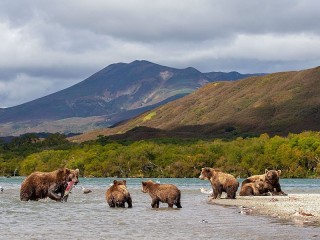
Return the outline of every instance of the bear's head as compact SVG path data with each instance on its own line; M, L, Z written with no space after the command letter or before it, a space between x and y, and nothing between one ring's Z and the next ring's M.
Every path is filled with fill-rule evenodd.
M258 180L254 182L255 187L260 191L263 191L265 186L265 182L261 179L258 179Z
M72 169L65 168L64 171L64 173L66 177L66 180L69 184L69 182L73 182L75 186L79 181L79 169L74 170Z
M206 168L202 168L201 173L199 177L199 179L204 180L210 180L211 176L212 178L213 172L212 170L214 170L213 168L205 167Z
M281 170L271 170L265 169L265 178L266 182L268 182L272 184L277 183L279 180L281 174Z
M142 183L142 192L144 193L148 193L150 190L150 186L151 188L154 184L155 183L151 180L149 180L145 182L143 180Z
M118 185L122 185L126 186L126 180L114 180L113 183L115 186Z

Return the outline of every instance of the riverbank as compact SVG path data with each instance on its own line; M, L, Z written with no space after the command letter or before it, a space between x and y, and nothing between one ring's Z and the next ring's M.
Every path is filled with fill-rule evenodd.
M235 206L239 207L239 213L244 214L258 214L270 216L278 219L291 221L296 224L301 225L316 225L320 226L320 194L290 194L286 196L237 196L237 199L213 199L209 198L208 201L209 204L213 204L225 206Z

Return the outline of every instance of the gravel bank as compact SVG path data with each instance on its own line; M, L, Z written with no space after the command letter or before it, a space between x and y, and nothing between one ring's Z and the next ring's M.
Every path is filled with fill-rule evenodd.
M239 196L235 199L215 199L209 198L208 201L209 204L214 204L226 206L238 206L240 214L260 214L269 216L274 217L279 219L288 220L300 225L316 225L320 226L320 194L290 194L287 196Z

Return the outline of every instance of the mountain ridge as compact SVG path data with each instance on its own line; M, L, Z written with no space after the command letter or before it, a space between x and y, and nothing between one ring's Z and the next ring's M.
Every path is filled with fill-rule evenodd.
M134 116L159 105L188 94L208 83L217 80L212 80L214 73L207 75L191 67L180 69L164 66L143 60L137 60L130 63L118 63L112 64L104 68L82 81L72 86L65 89L17 106L3 109L0 109L0 123L6 125L0 127L1 136L10 135L18 135L26 132L33 131L46 132L51 123L50 131L61 132L83 132L92 129L102 127L106 127ZM234 73L229 77L234 81ZM248 76L239 74L237 78ZM229 76L226 72L224 76Z

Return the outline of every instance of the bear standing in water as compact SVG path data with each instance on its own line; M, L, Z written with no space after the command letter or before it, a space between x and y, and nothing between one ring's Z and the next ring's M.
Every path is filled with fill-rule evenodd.
M199 178L202 180L209 180L211 184L213 191L212 197L215 199L221 197L222 192L226 192L227 194L227 198L235 199L237 190L239 186L239 182L235 179L235 177L229 174L221 172L220 170L215 169L207 167L205 167L204 169L203 167Z
M154 183L154 182L150 180L146 181L146 182L142 181L142 192L147 193L149 194L152 199L152 203L151 204L152 208L159 208L159 202L168 203L168 207L173 208L173 204L177 206L177 208L182 208L180 200L181 196L181 192L175 185L171 184L164 184Z
M22 183L20 191L20 200L23 201L33 200L36 201L40 199L43 199L48 197L53 200L58 201L67 200L64 197L67 186L75 185L79 182L78 178L79 174L79 169L74 170L66 168L62 168L64 169L60 169L50 172L35 172L29 175Z
M126 180L118 180L120 181L114 180L113 185L107 190L105 195L106 197L106 199L110 207L118 207L125 208L125 204L127 201L128 207L128 208L132 208L132 200L130 194L127 189L126 186Z

